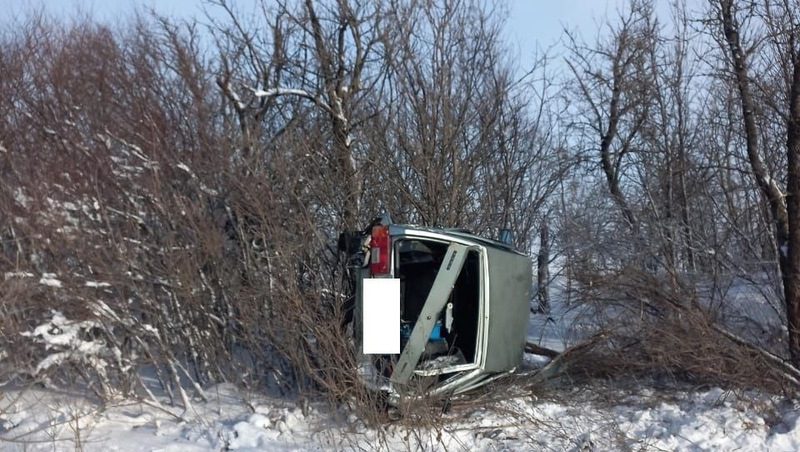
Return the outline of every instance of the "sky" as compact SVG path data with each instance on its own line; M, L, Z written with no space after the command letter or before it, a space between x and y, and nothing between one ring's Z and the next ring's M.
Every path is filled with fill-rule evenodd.
M624 0L501 0L506 2L509 13L507 28L508 36L522 46L540 45L546 47L558 38L563 27L592 30L595 28L594 20L602 16L608 11L613 13L615 7L619 4L623 4ZM91 12L96 16L104 20L115 20L138 7L153 8L159 12L174 16L187 17L202 15L203 7L208 5L205 0L0 0L0 6L5 16L9 17L18 14L34 5L42 5L49 11L59 15L68 15L79 9ZM232 0L244 6L251 5L257 0Z
M512 54L523 67L532 63L535 55L547 51L558 54L560 48L558 42L565 28L576 32L589 40L595 36L599 23L603 18L616 15L617 10L624 7L627 0L499 0L504 3L508 13L505 32ZM0 24L3 17L10 18L38 5L57 16L61 15L67 17L78 11L89 12L100 20L113 22L122 19L136 9L154 9L160 13L175 17L188 18L195 16L205 21L204 10L221 15L220 9L210 6L206 0L0 0ZM657 11L661 14L667 13L671 0L655 0ZM246 11L259 0L230 0ZM699 0L688 0L690 4L699 2Z
M527 50L546 50L558 41L564 29L575 30L585 35L593 35L597 28L597 22L608 14L613 14L618 5L622 5L624 1L614 0L510 0L508 4L509 10L506 26L506 32L512 49L517 46L523 53Z

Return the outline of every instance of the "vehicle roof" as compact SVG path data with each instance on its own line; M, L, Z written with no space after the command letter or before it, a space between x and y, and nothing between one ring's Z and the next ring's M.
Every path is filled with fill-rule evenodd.
M442 228L403 224L392 224L390 227L390 232L395 235L418 231L451 236L480 243L481 245L490 247L504 251L511 252L516 254L525 255L510 245L496 240L476 235L465 229L449 228Z

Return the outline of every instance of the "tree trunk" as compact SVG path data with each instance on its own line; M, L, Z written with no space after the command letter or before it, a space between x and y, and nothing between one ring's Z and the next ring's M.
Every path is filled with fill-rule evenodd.
M793 364L800 366L800 51L795 51L795 34L790 39L793 67L793 74L789 97L789 115L787 127L787 180L786 201L788 221L788 232L785 243L780 245L781 262L789 339L789 351Z
M735 16L734 0L719 0L724 37L730 52L732 67L736 80L741 105L747 153L750 164L758 186L769 207L774 225L774 235L778 253L779 268L783 284L787 318L789 354L794 365L800 366L800 96L800 59L795 50L795 32L790 33L789 42L794 71L789 96L789 115L787 127L787 194L782 193L775 180L768 172L760 154L756 117L755 102L751 92L746 54L741 44L740 26Z
M358 223L359 199L361 188L356 175L356 170L352 152L352 141L349 104L359 84L360 68L366 56L360 52L361 43L356 41L355 46L359 51L350 69L346 68L345 32L350 27L358 27L354 24L346 3L339 2L339 25L336 43L327 42L320 19L317 15L312 0L305 0L305 7L309 20L310 28L320 72L328 105L328 112L333 130L334 160L338 168L334 168L334 174L338 177L344 191L342 203L340 207L343 225L346 230L356 230ZM350 83L345 80L345 73L352 71Z
M548 285L549 283L549 261L550 257L549 246L549 230L547 222L543 221L540 232L540 249L538 254L537 265L538 269L537 276L537 284L538 312L545 313L549 313L550 309Z
M343 192L342 219L346 230L355 230L359 228L358 220L360 195L362 187L357 175L352 153L350 132L346 123L340 118L333 117L332 121L334 128L334 141L336 157L336 161L339 167L337 173L341 179L339 181L342 185Z

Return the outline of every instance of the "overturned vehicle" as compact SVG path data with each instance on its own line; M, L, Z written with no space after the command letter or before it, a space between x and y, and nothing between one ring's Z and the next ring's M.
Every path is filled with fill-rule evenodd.
M471 390L516 370L521 365L526 341L532 273L531 261L526 255L514 250L510 243L483 238L462 230L430 228L392 224L386 219L376 221L359 234L351 234L343 247L351 253L353 265L353 330L361 365L359 371L368 385L387 394L391 402L404 397L426 395L450 396Z

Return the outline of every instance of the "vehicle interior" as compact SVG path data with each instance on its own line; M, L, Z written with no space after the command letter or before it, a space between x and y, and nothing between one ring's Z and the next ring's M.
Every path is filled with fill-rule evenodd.
M475 362L481 294L480 253L476 250L471 248L447 302L439 317L423 354L417 367L424 370L441 369ZM400 279L401 339L401 353L422 310L448 248L449 244L443 241L409 238L404 238L395 242L395 276Z

